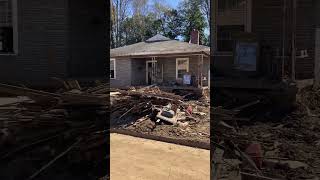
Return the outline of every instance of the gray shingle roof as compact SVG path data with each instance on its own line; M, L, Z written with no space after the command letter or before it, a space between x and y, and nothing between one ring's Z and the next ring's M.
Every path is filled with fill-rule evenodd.
M151 42L166 41L170 40L172 39L163 36L159 34L156 35L146 40L146 42Z
M187 54L196 53L194 54L199 53L210 54L210 47L201 45L194 44L190 44L186 42L176 41L178 40L172 40L161 35L157 35L144 42L142 42L130 45L117 48L113 49L110 50L110 56L113 57L134 56L142 56L163 55L178 54L189 53Z

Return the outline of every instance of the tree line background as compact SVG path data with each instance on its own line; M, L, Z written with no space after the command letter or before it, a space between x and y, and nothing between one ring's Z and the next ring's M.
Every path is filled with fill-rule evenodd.
M161 34L172 39L182 39L187 42L190 40L190 32L194 29L198 30L200 34L200 44L210 46L210 39L208 34L205 34L205 29L209 29L210 4L209 0L180 0L177 8L172 8L163 0L111 0L111 48L115 48L143 41L157 34Z

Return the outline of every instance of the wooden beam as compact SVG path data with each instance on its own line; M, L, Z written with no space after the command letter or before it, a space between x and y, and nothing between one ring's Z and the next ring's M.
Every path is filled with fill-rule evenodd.
M315 37L316 35L315 41L316 41L315 43L316 45L315 49L316 47L315 59L314 76L314 87L316 88L320 88L320 26L318 29L317 27L315 34L316 34Z
M295 70L296 60L296 13L297 1L295 0L293 0L292 5L292 38L291 43L292 41L292 49L291 53L292 52L291 56L292 60L291 74L291 78L294 82L296 79L296 74Z
M199 56L201 57L200 62L200 77L201 83L200 81L200 86L203 87L203 55Z
M201 87L201 83L200 80L201 82L200 73L200 56L198 56L197 60L198 58L197 63L197 84L198 88Z

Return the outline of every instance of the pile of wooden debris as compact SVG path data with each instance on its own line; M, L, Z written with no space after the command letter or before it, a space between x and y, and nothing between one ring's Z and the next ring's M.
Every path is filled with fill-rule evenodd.
M213 179L256 179L260 180L275 179L303 179L316 180L320 175L320 156L319 152L320 136L320 115L316 113L318 108L313 105L320 102L314 98L312 103L309 97L318 97L316 91L308 88L299 92L298 97L297 108L291 112L285 114L279 115L272 114L266 106L261 106L265 108L257 108L261 102L255 101L239 107L240 108L225 109L221 107L215 107L212 112L214 120L211 125L214 133L212 137L212 143L214 148L212 153L213 167L212 171ZM260 109L256 112L259 116L253 113L252 109Z
M48 179L47 177L59 179L73 179L77 177L88 179L96 179L105 175L107 167L106 168L107 156L106 145L108 141L107 136L107 126L106 119L108 107L108 84L102 84L95 87L84 89L80 87L77 81L62 81L63 88L56 92L49 92L4 84L0 84L0 93L6 94L6 97L0 97L0 159L0 179Z
M210 126L209 113L209 105L207 101L206 102L189 100L182 96L176 94L163 91L155 86L149 86L138 89L132 88L128 90L119 90L111 93L111 129L120 129L158 136L179 139L187 139L209 143ZM188 96L193 92L187 92Z

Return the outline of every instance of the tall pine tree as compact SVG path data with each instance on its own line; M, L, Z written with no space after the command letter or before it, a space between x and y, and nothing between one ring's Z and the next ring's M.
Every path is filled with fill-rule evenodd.
M201 11L202 4L203 0L187 0L183 1L179 8L179 11L181 18L182 25L181 34L184 38L184 40L188 42L190 39L190 35L192 30L195 29L199 31L200 37L200 44L206 44L207 40L204 32L206 27L208 26L204 15Z

